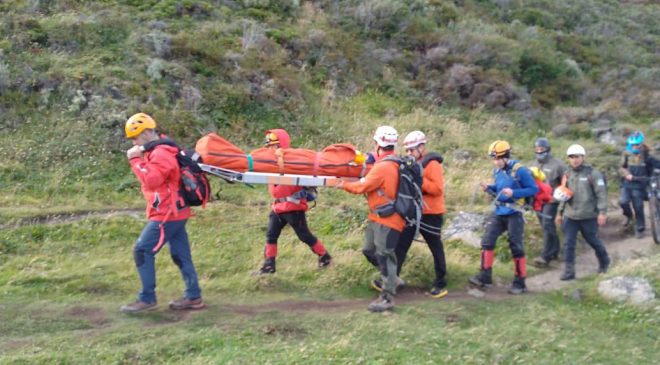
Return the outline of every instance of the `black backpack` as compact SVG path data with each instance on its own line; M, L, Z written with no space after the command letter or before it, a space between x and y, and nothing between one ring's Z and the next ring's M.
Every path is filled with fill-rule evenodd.
M167 145L175 147L179 150L176 156L180 171L181 177L179 193L186 203L187 206L205 206L211 194L211 189L209 181L203 171L199 166L198 163L202 162L200 157L194 151L184 150L179 147L175 142L167 138L162 138L158 140L146 143L143 147L144 151L150 151L159 145Z
M389 203L392 207L394 212L398 213L405 221L408 227L415 227L416 230L415 237L419 231L419 228L422 216L423 204L422 193L423 167L414 158L408 157L387 156L384 160L393 161L399 165L399 178L397 191L395 200Z

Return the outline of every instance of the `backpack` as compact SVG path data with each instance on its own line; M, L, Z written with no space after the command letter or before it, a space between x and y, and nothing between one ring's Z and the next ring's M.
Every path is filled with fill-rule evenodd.
M176 147L179 151L176 156L180 170L181 180L179 184L179 193L185 202L187 206L205 206L211 194L211 188L208 179L201 168L197 164L201 162L201 157L192 151L182 149L173 141L167 138L162 138L148 143L143 146L144 151L150 151L159 145L167 145Z
M405 221L407 227L415 227L416 231L414 236L417 236L422 216L422 208L423 204L422 195L423 166L413 158L407 157L388 156L384 160L396 162L399 166L399 177L395 200L387 204L393 207L392 213L396 211Z

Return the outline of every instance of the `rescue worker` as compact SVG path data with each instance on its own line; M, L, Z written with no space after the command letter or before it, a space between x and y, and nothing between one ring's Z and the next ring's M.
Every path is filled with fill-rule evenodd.
M370 211L368 215L368 224L365 234L363 253L369 262L380 269L382 284L382 290L378 298L368 305L368 310L372 312L380 312L393 308L397 285L397 262L395 250L405 223L404 219L395 211L392 203L395 199L398 186L398 163L394 161L388 161L385 157L393 155L398 139L398 132L391 126L380 126L376 131L373 137L375 144L375 163L367 175L359 181L353 182L342 182L335 186L353 194L366 194L368 204Z
M565 265L564 272L560 278L562 280L575 280L575 249L578 231L580 232L586 241L594 250L599 263L598 272L605 273L609 267L610 261L608 254L602 242L598 236L598 226L605 225L607 218L607 191L605 181L602 174L592 167L584 163L586 152L581 145L576 144L569 146L566 152L569 160L569 166L564 184L555 190L555 198L560 201L556 223L562 226L564 237L564 257Z
M560 242L555 221L559 203L553 199L550 202L542 204L541 211L539 218L543 231L543 249L540 255L533 260L534 265L540 267L547 267L552 260L558 260L560 249ZM530 164L530 167L537 167L544 173L546 178L544 182L550 185L553 190L560 185L562 178L566 171L566 165L560 160L554 157L551 153L551 147L548 139L544 137L536 138L534 145L536 160Z
M624 227L627 228L632 222L634 209L635 225L635 233L637 238L642 238L645 230L644 202L647 198L647 193L648 177L653 173L653 164L650 160L649 148L644 143L644 136L642 132L636 131L629 136L627 140L627 145L622 155L620 170L621 179L620 198L619 203L625 216Z
M259 275L276 273L277 242L282 230L287 224L291 226L300 240L309 246L313 253L318 256L318 268L324 268L331 264L332 258L320 240L312 234L307 224L306 213L308 206L306 191L302 186L275 185L271 183L268 188L273 200L269 217L264 254L265 259L263 265L255 274ZM290 148L290 137L284 129L267 130L264 146L274 150L281 148Z
M193 262L187 232L185 226L190 215L190 209L179 194L180 178L180 170L176 156L179 150L175 147L167 144L159 144L163 141L156 132L156 121L145 113L139 113L130 117L125 124L126 137L132 141L133 145L126 153L132 170L141 184L141 189L147 202L146 211L148 222L134 245L133 255L142 286L136 302L121 307L121 312L134 313L156 309L157 303L156 292L155 257L164 243L168 242L172 260L179 267L185 286L183 298L169 302L169 307L176 310L205 308L201 295L197 275Z
M444 181L442 164L442 158L439 154L428 151L426 135L420 131L413 131L406 136L403 142L406 153L423 165L423 181L422 185L423 213L420 226L420 233L426 242L433 257L435 279L429 293L434 298L441 298L448 294L445 281L446 271L446 264L443 243L441 239L441 229L443 222L443 215L446 211L444 195ZM397 275L399 276L408 251L415 237L416 226L407 226L402 233L395 251L397 259ZM379 280L376 284L382 284Z
M495 166L493 171L494 183L489 185L480 182L482 190L495 196L495 208L493 213L486 224L484 235L481 242L481 265L479 274L470 278L468 282L479 287L488 287L492 285L492 267L494 260L494 251L497 239L503 232L508 231L508 240L514 263L514 278L508 293L515 294L521 294L527 291L525 282L526 274L526 259L523 244L524 222L521 206L516 202L521 199L532 197L537 193L538 188L528 168L521 165L515 160L511 158L511 147L508 142L501 140L496 140L489 147L488 152Z

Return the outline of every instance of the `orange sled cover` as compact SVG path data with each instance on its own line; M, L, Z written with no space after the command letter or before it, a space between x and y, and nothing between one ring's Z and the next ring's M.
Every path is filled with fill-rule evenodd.
M333 144L318 152L312 150L288 148L275 150L266 148L260 148L245 154L242 150L215 133L211 133L199 139L194 150L201 156L203 163L239 172L245 172L249 171L288 174L295 174L319 176L352 177L360 177L365 175L367 169L365 164L356 162L356 157L359 162L361 156L352 144Z

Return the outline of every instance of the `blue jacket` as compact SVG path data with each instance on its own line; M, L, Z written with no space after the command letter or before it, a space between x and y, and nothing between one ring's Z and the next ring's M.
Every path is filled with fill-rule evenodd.
M488 185L487 190L496 195L498 203L516 203L517 199L532 197L538 192L538 188L528 168L522 166L517 169L515 176L511 176L513 167L517 162L517 160L509 160L503 169L493 169L493 176L496 184ZM502 204L497 204L495 210L495 215L510 215L519 212ZM510 188L514 191L512 197L507 197L500 192L505 188Z

